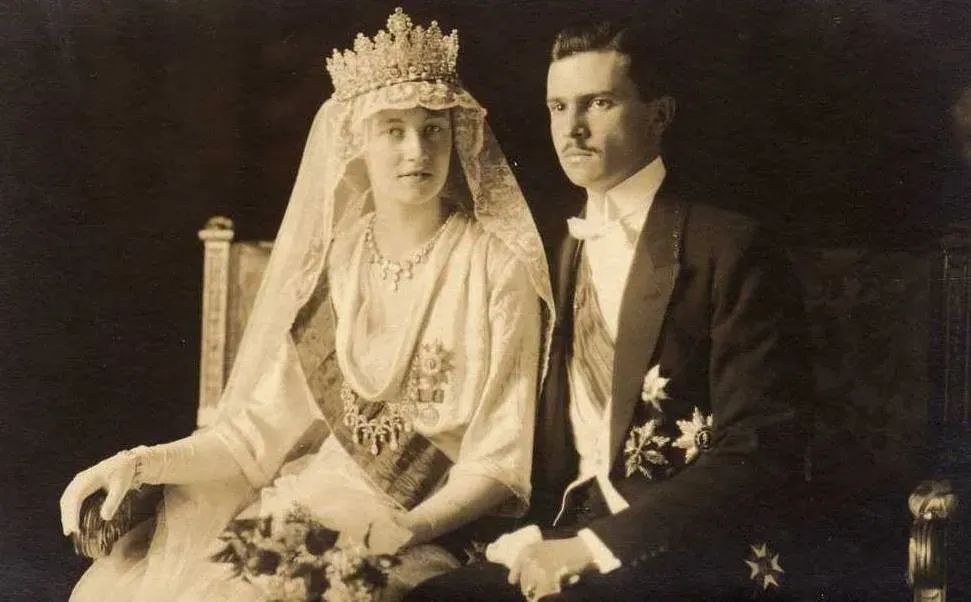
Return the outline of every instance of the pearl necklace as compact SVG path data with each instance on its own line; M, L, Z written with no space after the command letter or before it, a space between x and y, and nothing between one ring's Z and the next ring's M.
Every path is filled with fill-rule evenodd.
M400 262L388 258L382 255L377 247L374 234L375 215L371 215L365 234L365 244L369 253L369 263L379 269L382 280L390 280L390 286L392 290L397 291L401 279L409 280L413 278L415 267L424 262L428 255L435 245L452 219L454 214L450 215L439 228L436 233L408 258Z

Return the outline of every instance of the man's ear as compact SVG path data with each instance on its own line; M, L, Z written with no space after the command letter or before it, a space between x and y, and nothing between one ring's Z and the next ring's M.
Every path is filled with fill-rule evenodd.
M654 114L652 119L662 133L673 121L676 111L676 102L674 98L666 95L658 98L654 100Z

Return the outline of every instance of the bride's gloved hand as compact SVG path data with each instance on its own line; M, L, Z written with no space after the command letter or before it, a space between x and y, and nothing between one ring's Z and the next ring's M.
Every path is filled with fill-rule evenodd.
M401 513L384 513L371 517L366 523L362 523L354 528L346 528L342 531L337 544L339 546L356 545L366 545L370 554L394 554L411 543L414 538L414 533L402 523Z
M88 496L103 488L108 493L101 509L101 517L105 520L111 520L128 491L137 488L142 484L169 484L176 485L243 477L241 470L216 430L206 430L173 442L147 447L142 446L119 453L78 474L66 488L60 500L62 526L65 536L78 531L80 506Z
M394 554L411 543L414 539L414 533L402 523L400 516L392 515L388 520L378 521L372 524L368 540L368 550L374 554Z
M107 521L113 517L127 492L140 486L141 451L145 448L136 448L132 450L125 450L77 474L64 491L60 499L61 522L64 535L68 536L78 531L81 505L91 494L103 489L107 495L100 512L102 519Z

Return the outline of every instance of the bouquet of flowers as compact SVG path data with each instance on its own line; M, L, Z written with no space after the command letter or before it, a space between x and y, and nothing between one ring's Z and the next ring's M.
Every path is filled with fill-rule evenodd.
M363 545L337 545L339 533L324 526L303 506L296 505L282 517L269 516L252 519L233 520L220 537L225 546L212 557L213 561L231 564L235 575L263 590L269 600L280 602L371 602L386 584L388 572L398 561L394 556L368 554L366 534Z

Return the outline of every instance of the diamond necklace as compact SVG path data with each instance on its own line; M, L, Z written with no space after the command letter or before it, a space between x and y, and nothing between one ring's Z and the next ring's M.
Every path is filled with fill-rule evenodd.
M382 280L390 280L391 289L397 292L399 283L402 278L408 280L413 278L413 271L416 266L422 263L438 241L455 214L450 215L442 224L434 235L419 248L411 254L410 258L399 262L388 258L382 255L376 245L374 234L374 227L376 214L372 214L365 232L365 244L369 253L369 264L376 266L380 273Z

